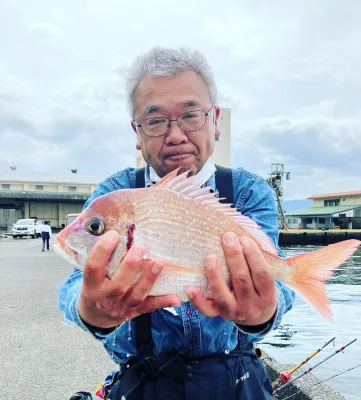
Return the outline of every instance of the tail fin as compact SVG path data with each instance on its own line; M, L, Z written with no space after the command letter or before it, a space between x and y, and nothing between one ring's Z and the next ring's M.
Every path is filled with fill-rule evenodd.
M361 244L360 240L347 240L341 242L329 245L321 249L292 257L287 258L287 263L294 268L291 278L293 284L292 286L298 294L313 306L315 310L319 312L325 319L332 319L332 311L329 301L327 297L324 283L332 274L332 272L348 259L358 248Z

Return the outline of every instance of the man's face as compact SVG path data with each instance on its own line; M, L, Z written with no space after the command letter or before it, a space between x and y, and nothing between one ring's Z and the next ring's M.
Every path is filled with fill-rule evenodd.
M165 135L156 137L149 137L144 134L141 128L132 123L133 128L137 134L137 148L141 150L144 158L154 169L161 178L180 166L185 170L191 170L194 175L201 169L213 152L215 136L220 134L216 125L221 110L217 105L206 118L206 123L200 130L184 132L176 122L172 122L170 127ZM171 120L176 119L180 114L191 111L200 110L207 112L211 109L212 105L208 89L203 79L195 71L186 71L170 77L161 77L147 78L141 81L135 93L135 120L139 125L144 119L158 117L165 117Z

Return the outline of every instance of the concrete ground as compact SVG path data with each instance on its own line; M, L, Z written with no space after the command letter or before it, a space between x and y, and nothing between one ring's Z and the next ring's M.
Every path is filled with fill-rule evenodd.
M103 350L103 346L77 327L72 325L64 320L57 306L57 289L65 277L71 272L73 267L53 252L41 252L41 239L18 239L6 238L0 240L0 280L1 284L0 299L0 380L2 392L0 398L10 400L26 399L31 400L68 400L73 393L79 390L93 391L108 372L116 367Z

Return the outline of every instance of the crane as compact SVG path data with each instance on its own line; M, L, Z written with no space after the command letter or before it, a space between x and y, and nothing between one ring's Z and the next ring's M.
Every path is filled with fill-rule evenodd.
M290 172L284 172L284 164L278 163L272 163L268 175L267 182L273 190L275 197L278 209L278 219L279 227L287 229L287 224L283 207L283 200L282 202L283 194L283 184L284 176L286 177L286 181L290 179Z

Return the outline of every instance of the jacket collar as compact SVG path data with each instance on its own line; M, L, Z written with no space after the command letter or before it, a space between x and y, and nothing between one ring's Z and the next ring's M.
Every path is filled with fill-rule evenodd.
M196 181L201 183L200 184L200 185L204 185L211 177L215 172L216 170L215 164L213 159L209 158L203 166L201 170L195 175L197 177ZM146 187L150 186L155 183L162 179L157 175L157 174L151 165L147 165L145 173L145 179Z

